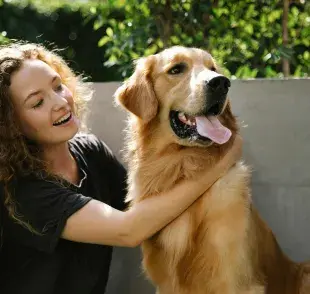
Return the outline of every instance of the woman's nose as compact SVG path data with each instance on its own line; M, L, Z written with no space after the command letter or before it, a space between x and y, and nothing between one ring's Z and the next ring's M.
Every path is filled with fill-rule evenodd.
M67 99L64 97L56 93L54 93L51 95L51 99L53 104L53 108L56 112L57 111L62 108L66 106L68 103Z

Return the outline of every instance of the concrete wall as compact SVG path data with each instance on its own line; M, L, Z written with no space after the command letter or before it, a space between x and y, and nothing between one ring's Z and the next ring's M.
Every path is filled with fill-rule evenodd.
M244 160L254 168L252 184L254 202L263 217L273 230L283 250L292 258L297 261L310 259L310 235L309 230L310 216L310 79L302 80L237 80L233 81L230 93L234 111L243 125L242 132L244 139ZM95 84L96 93L92 105L92 114L90 118L90 124L92 131L107 142L115 153L119 156L119 151L122 147L125 113L113 107L112 96L119 83ZM108 288L108 294L154 293L153 289L141 274L139 249L129 249L117 248L114 254L110 282Z

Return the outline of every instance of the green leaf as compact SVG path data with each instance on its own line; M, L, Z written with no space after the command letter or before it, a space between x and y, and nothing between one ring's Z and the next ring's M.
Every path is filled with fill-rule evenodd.
M189 11L191 8L191 7L190 3L183 3L183 6L185 10Z
M118 22L118 28L121 30L123 30L127 27L123 24L125 23L120 22L119 24Z
M302 76L302 69L301 65L298 65L295 70L294 75L293 73L294 77L298 77Z
M145 50L145 56L151 55L156 53L158 49L158 46L155 44L151 46Z
M265 73L266 77L274 77L276 76L276 72L273 70L271 66L266 66L265 69Z
M180 44L180 39L176 36L171 36L171 39L172 43L176 45L176 44Z
M107 35L110 37L114 36L113 35L113 29L110 27L109 26L106 30Z
M253 25L251 24L247 24L244 28L245 31L251 35L253 34Z
M94 29L97 30L102 27L104 23L102 18L100 16L94 23Z
M91 14L96 14L97 10L95 6L90 7L90 10L89 10Z
M106 36L105 36L101 38L98 43L98 46L101 47L108 43L110 41L110 37Z
M158 39L156 43L158 47L158 48L162 49L164 46L164 44L162 40L160 39Z

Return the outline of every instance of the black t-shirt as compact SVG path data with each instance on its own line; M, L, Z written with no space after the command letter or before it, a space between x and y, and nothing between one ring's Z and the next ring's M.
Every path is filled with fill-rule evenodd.
M61 239L60 235L68 218L94 198L110 205L119 210L124 210L124 199L126 192L126 172L124 168L117 160L105 144L92 134L80 134L73 138L69 144L71 152L78 164L80 175L79 185L68 184L64 185L32 176L22 177L16 177L12 182L11 186L19 217L28 222L40 235L33 233L9 218L5 208L3 215L3 239L1 273L1 281L0 294L6 294L100 294L104 293L108 277L112 251L112 247L92 244L79 243ZM3 191L0 182L0 196Z

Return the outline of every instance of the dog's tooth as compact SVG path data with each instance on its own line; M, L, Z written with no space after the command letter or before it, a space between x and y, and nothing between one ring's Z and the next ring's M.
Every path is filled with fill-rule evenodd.
M184 113L180 112L178 115L179 119L183 121L187 121L187 119Z

